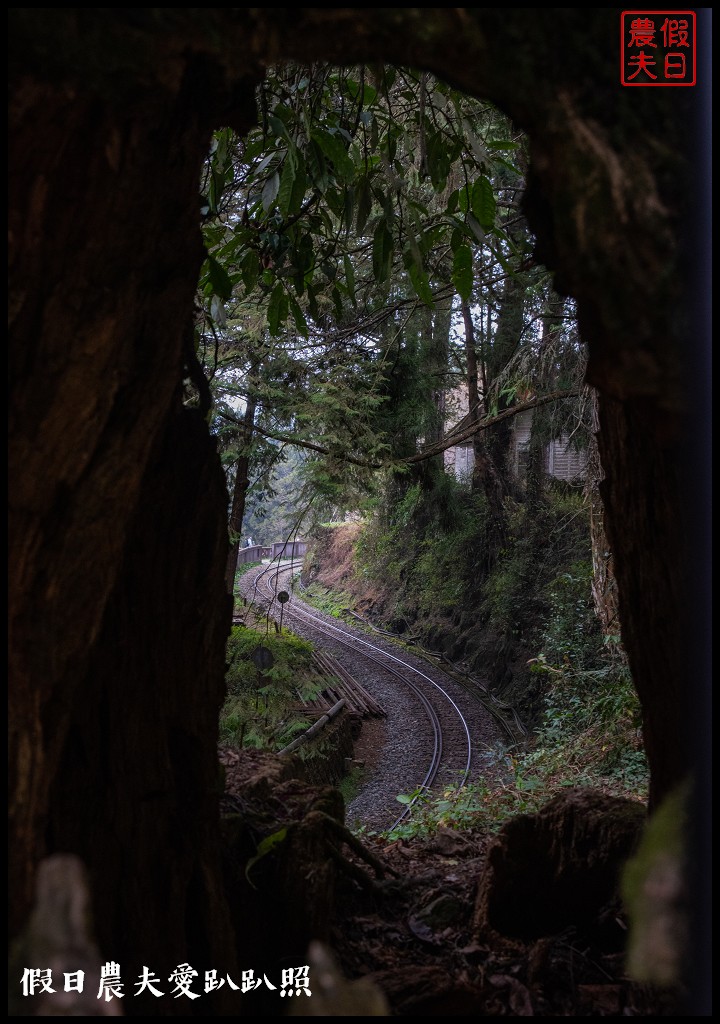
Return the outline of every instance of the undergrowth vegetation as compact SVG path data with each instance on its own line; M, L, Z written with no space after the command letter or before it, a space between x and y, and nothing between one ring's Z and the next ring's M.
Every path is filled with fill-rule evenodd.
M308 728L309 722L297 709L302 700L313 701L321 688L318 678L311 670L312 645L288 632L266 634L253 628L233 627L227 646L226 700L221 711L219 737L221 743L240 748L244 746L279 751L298 734Z
M537 660L537 670L551 674L542 722L528 749L496 749L485 753L485 769L494 769L491 782L477 780L449 786L440 794L417 791L397 796L400 803L414 805L410 818L385 835L391 839L431 834L443 827L496 832L507 819L517 814L533 812L566 787L579 786L598 788L609 794L643 801L647 799L648 767L642 746L640 708L627 668L619 663L580 672L549 665L542 654Z
M573 786L596 787L612 795L646 801L649 771L642 746L639 703L626 667L618 664L574 674L571 670L552 667L542 657L538 659L538 670L553 674L545 699L545 709L541 726L527 750L497 749L486 753L486 767L495 769L492 782L478 781L448 787L440 794L418 792L398 795L401 803L414 801L412 817L387 834L390 839L430 834L442 827L496 831L508 818L520 813L533 812L565 788Z
M491 684L494 691L516 706L531 729L532 738L521 748L487 751L488 782L476 780L464 786L450 786L440 794L399 794L402 803L413 802L413 815L394 830L393 837L423 833L444 826L496 829L511 815L536 809L565 787L581 785L640 800L647 796L648 771L642 744L640 707L617 637L604 639L593 606L591 590L592 567L586 498L580 489L549 482L541 499L531 502L506 498L503 543L492 552L492 525L484 494L460 488L450 476L442 476L437 489L427 494L419 483L407 488L400 501L385 501L363 528L357 543L353 578L342 580L342 597L324 596L325 607L336 612L373 594L371 611L376 623L418 636L427 648L439 649ZM317 561L309 575L323 579Z

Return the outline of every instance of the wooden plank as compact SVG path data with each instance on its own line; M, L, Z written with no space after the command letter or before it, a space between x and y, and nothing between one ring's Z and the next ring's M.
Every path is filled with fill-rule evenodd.
M363 716L385 717L386 713L382 707L362 685L331 655L326 652L314 652L313 659L324 676L334 677L338 681L333 688L343 693L348 701L349 706L355 709Z

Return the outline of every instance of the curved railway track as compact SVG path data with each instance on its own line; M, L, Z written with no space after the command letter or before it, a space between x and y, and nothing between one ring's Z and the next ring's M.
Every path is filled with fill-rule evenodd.
M399 657L387 648L387 641L374 643L311 609L292 594L282 609L283 621L291 621L293 630L341 655L349 670L388 704L388 692L394 695L389 704L394 710L388 721L385 757L394 758L396 763L385 769L385 816L380 828L393 829L410 814L417 803L438 782L464 785L480 758L480 747L489 746L487 713L467 687L441 672L414 663L414 656ZM252 586L252 601L267 607L269 615L276 608L280 613L280 602L276 603L281 575L298 573L299 565L271 565L248 574L246 586ZM392 806L398 793L409 789L416 796L389 825ZM417 765L424 747L427 766L422 782L417 782ZM348 809L349 816L362 808L363 800L361 795ZM379 824L377 815L371 815L372 824ZM413 709L422 709L420 717ZM484 720L479 724L478 712ZM408 787L406 779L414 780Z

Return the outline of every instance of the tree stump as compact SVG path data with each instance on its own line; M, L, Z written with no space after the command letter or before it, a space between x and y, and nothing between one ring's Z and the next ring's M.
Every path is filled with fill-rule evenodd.
M581 927L596 924L603 908L617 897L621 868L637 845L645 818L645 807L632 801L614 798L593 790L571 789L552 800L536 814L518 816L507 823L489 849L486 870L480 881L475 911L475 926L478 934L486 938L497 936L526 941L554 934L571 925Z

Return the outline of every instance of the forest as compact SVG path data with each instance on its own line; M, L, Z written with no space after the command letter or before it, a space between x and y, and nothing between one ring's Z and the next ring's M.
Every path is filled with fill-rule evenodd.
M388 70L380 77L366 69L289 68L278 79L267 77L258 103L268 119L243 141L218 132L205 173L207 263L203 267L197 313L197 346L212 398L212 416L231 490L230 534L236 545L242 533L259 544L317 531L316 523L365 517L349 588L384 591L385 619L414 630L421 626L430 647L436 636L455 654L482 647L472 659L534 719L541 713L539 673L560 675L563 656L573 663L575 699L593 692L637 732L639 720L620 643L616 591L599 497L600 468L593 428L594 393L583 385L586 360L572 303L552 292L549 272L532 258L533 240L521 211L528 141L492 105L469 99L428 76ZM550 443L575 462L563 481L545 471ZM514 444L512 412L533 416L520 449ZM532 656L528 634L550 641L548 666ZM611 751L643 775L642 753ZM549 535L558 539L544 569L536 570ZM521 650L536 671L512 675ZM338 560L330 557L326 572L339 577ZM446 466L444 450L458 461Z
M315 1015L707 1015L709 1002L707 635L707 229L693 196L704 195L704 89L627 89L617 82L617 10L557 11L547 23L529 9L63 10L11 9L10 402L10 1015L276 1015L287 1010ZM289 566L247 563L241 548L303 539L308 552ZM432 723L437 761L422 781L425 735ZM691 22L702 70L704 14Z

